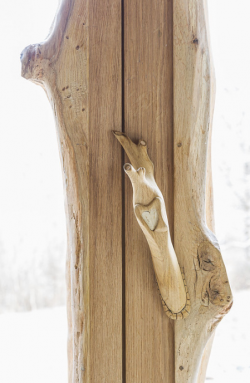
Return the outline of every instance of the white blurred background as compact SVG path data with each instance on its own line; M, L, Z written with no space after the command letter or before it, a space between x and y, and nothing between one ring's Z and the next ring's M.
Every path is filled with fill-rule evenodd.
M53 116L49 103L42 89L21 78L19 56L24 46L42 41L47 35L57 7L57 0L14 0L10 2L2 1L0 30L1 40L0 103L1 107L0 120L1 131L0 150L0 322L0 382L7 383L63 383L67 382L65 284L66 235L61 172ZM207 381L213 383L250 383L250 332L248 326L250 319L250 310L246 307L250 301L250 78L249 74L250 62L250 4L248 0L208 0L211 40L216 73L216 102L213 129L213 167L216 231L222 250L234 294L234 306L218 327L207 373Z

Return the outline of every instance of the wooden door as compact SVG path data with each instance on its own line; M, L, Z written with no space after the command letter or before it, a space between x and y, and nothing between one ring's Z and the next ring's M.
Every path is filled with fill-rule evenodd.
M69 332L68 341L69 383L203 383L215 327L232 305L232 297L220 251L213 232L211 169L209 162L213 105L213 68L210 54L206 0L62 0L49 36L45 42L27 47L21 54L22 76L43 87L54 110L64 183L68 241L67 270L67 297ZM155 178L165 200L170 232L180 267L184 270L191 301L191 314L177 323L166 316L161 304L148 245L135 219L132 206L132 188L122 169L127 159L119 143L112 134L112 130L126 133L134 141L147 140L149 154L155 166Z

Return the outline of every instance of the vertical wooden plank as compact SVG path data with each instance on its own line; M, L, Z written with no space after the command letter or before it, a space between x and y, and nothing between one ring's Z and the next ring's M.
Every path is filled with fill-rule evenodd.
M94 0L89 2L89 117L90 155L89 159L90 211L90 332L90 383L122 383L122 378L122 181L121 149L111 133L112 129L121 129L122 106L121 101L121 0Z
M156 181L165 198L171 232L173 232L173 161L172 142L173 138L172 127L173 118L172 105L172 2L167 0L153 1L133 0L124 0L124 106L125 132L134 140L142 138L148 142L150 156L155 165L155 175ZM174 350L173 325L163 311L159 294L157 288L149 248L133 214L132 201L132 188L126 176L125 183L125 294L126 318L126 383L161 383L174 383Z

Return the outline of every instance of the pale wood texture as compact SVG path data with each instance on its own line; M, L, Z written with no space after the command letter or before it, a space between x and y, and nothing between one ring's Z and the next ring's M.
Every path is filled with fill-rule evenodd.
M68 351L69 361L69 383L99 383L103 382L116 383L122 382L122 248L121 225L122 208L121 173L121 151L109 130L121 128L121 1L93 0L89 1L75 0L64 0L57 14L49 38L43 43L27 47L22 54L22 76L43 86L51 103L55 116L62 167L66 200L65 204L67 220L68 240L67 275L69 331Z
M232 304L232 296L218 244L214 235L210 154L214 84L207 25L206 0L90 0L62 0L49 36L45 42L27 47L22 54L22 76L42 86L46 92L55 114L64 183L68 238L67 277L69 383L203 383L215 328ZM135 141L145 139L149 145L149 153L155 165L155 178L165 201L169 229L179 265L184 272L191 303L191 311L188 317L175 322L166 316L162 307L149 248L133 213L132 190L128 177L122 178L122 164L126 162L119 144L111 134L112 130L125 132ZM144 220L154 227L156 222L144 214Z
M124 132L136 143L142 138L148 143L150 156L153 160L155 167L155 177L165 200L170 232L173 233L173 134L172 130L173 116L172 112L173 104L172 83L173 79L172 66L172 1L164 0L124 0ZM125 297L126 317L125 321L126 333L126 383L174 383L174 333L173 322L166 315L163 310L156 282L149 247L134 216L132 202L133 198L131 185L127 176L125 182Z
M131 181L133 189L133 205L136 218L146 238L150 248L155 273L158 287L160 292L162 302L165 313L172 319L177 320L187 317L190 311L190 301L184 276L181 272L171 240L165 204L163 196L156 183L154 176L154 166L148 155L146 142L142 140L137 145L130 140L124 133L114 132L114 134L123 147L132 164L125 164L124 169Z
M232 296L225 268L217 241L213 233L208 227L213 228L213 216L209 211L212 197L210 171L207 175L207 159L213 108L213 68L210 52L206 3L204 0L174 0L174 7L174 134L174 162L175 166L174 183L174 246L180 265L184 269L191 301L191 312L188 318L175 324L175 381L179 383L194 383L204 381L206 365L211 347L211 338L217 325L232 305ZM206 218L206 207L205 194L207 198L207 221ZM206 177L208 181L206 191Z

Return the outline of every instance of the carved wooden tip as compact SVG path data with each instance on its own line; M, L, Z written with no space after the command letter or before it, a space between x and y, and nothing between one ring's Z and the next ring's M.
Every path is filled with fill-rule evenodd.
M123 166L123 167L126 172L132 170L132 168L131 164L127 163Z
M115 136L119 136L123 135L123 132L119 131L112 130L112 132L114 135Z
M145 176L146 172L146 169L143 167L141 167L137 169L137 171L138 175L143 176Z
M117 140L118 140L124 149L128 157L130 162L134 169L139 169L137 168L143 167L145 168L147 172L147 176L152 177L154 176L154 168L153 164L148 155L147 150L147 145L146 141L142 139L136 144L123 132L119 131L112 131Z
M124 141L124 139L129 142L131 141L129 137L123 132L122 131L118 131L112 130L113 135L117 138L119 142L123 145Z

